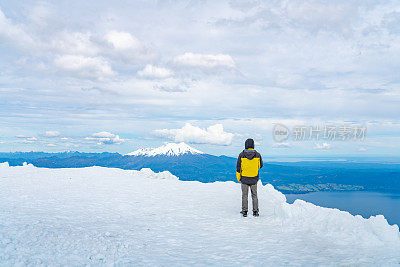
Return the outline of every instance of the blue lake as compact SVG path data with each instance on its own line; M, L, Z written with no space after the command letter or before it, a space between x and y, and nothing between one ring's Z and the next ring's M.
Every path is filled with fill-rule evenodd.
M332 208L336 208L342 210L347 211L354 215L361 215L365 218L368 218L373 215L383 214L389 223L390 224L396 224L400 226L400 194L394 193L361 192L312 192L314 193L302 194L286 194L286 196L288 203L292 203L297 199L301 199L319 206Z

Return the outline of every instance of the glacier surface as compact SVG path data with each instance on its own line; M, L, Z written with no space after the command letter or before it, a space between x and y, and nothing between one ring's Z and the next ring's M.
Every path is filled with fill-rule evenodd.
M260 217L240 218L240 186L233 182L200 183L180 181L169 172L155 173L148 169L137 171L97 167L73 169L55 169L37 168L31 165L12 167L3 162L0 167L0 265L114 265L220 265L224 266L241 265L393 265L400 265L400 236L398 225L389 225L384 217L379 215L367 219L334 209L324 208L299 200L292 204L288 204L284 195L274 189L272 185L259 186Z

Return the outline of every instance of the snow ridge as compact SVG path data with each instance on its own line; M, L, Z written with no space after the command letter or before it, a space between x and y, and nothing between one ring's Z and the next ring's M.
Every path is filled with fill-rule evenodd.
M136 156L142 156L153 157L158 155L173 156L178 156L186 154L204 154L204 153L196 149L191 147L183 142L179 143L167 143L164 145L157 148L142 148L127 154L125 155Z

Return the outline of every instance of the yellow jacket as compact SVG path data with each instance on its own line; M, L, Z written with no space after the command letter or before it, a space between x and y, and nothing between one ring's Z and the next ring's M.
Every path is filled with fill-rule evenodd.
M237 167L236 174L237 180L242 183L252 185L257 183L259 179L259 169L262 168L263 164L262 158L260 154L255 150L251 148L249 148L242 151L239 155L237 162Z

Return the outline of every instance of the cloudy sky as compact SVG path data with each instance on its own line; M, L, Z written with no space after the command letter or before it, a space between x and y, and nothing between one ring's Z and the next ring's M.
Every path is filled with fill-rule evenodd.
M208 153L234 155L240 151L246 138L253 137L260 152L272 155L399 155L400 135L400 5L398 1L122 1L58 1L0 1L0 151L112 151L126 153L142 147L155 147L169 141L184 142ZM307 140L294 140L293 135L279 144L273 139L272 131L276 124L285 125L292 133L297 126L367 127L365 140L325 140L314 138Z

